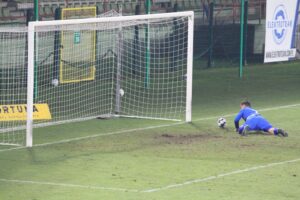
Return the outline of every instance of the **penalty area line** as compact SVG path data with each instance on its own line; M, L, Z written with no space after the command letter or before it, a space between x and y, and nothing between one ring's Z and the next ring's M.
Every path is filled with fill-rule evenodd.
M141 191L141 192L146 193L150 193L177 188L183 187L185 186L203 182L205 182L213 180L218 179L229 176L237 174L241 174L254 171L261 169L269 168L281 165L285 165L286 164L300 162L300 158L297 159L279 162L271 163L264 165L256 166L239 170L237 170L213 176L208 176L210 177L196 179L183 182L182 183L172 184L165 186L162 187L149 189Z
M186 122L178 122L174 123L166 124L163 125L151 126L140 128L122 130L100 134L96 134L88 136L79 137L62 140L58 141L33 145L33 147L40 147L53 145L78 141L88 139L105 136L121 134L125 133L141 131L154 129L161 128L170 127L179 125L186 124ZM261 109L257 110L260 112L277 110L282 109L291 108L300 106L300 104L291 104L289 105L288 105L273 107ZM209 120L216 119L221 116L214 116L210 117L207 117L191 120L195 122L200 121L204 121ZM5 149L1 149L0 152L5 152L10 151L24 149L28 147L22 146L20 147L11 148ZM234 113L230 114L222 115L222 117L231 117L236 115L236 113Z
M104 190L124 192L141 193L151 193L163 191L182 187L199 183L204 182L210 181L233 175L256 171L262 169L274 167L287 164L293 163L300 162L300 158L297 159L279 162L270 163L268 164L251 167L243 169L240 169L229 172L203 178L195 179L183 182L182 183L172 184L165 186L157 188L153 188L144 190L133 189L119 188L107 187L91 185L85 185L66 183L49 182L41 181L22 180L12 179L8 179L0 178L0 182L9 183L38 185L42 185L60 187L77 188L81 189L100 190Z

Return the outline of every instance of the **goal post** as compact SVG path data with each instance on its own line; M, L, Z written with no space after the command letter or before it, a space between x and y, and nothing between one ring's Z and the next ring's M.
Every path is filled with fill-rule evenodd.
M187 122L191 122L192 120L192 90L193 70L193 49L194 29L194 15L191 15L189 20L188 21L188 37L187 52L188 50L187 57L187 77L186 82L187 80L186 93L186 112L185 121Z
M35 58L35 37L34 26L30 25L30 23L29 22L28 29L28 57L27 78L27 110L26 131L26 146L28 147L32 147L33 143L33 137L32 133L33 125L33 110L34 90L34 80L35 82L34 76L34 72L35 66L34 68Z
M194 15L192 11L184 12L157 14L130 16L62 20L30 22L28 26L27 36L27 61L22 64L25 68L27 97L26 101L19 101L27 106L26 126L14 126L8 123L7 127L1 128L0 132L19 130L26 130L26 136L24 141L14 141L20 144L30 147L33 145L33 128L65 123L76 122L103 117L124 117L150 119L184 121L188 122L192 121L192 91ZM68 37L75 37L73 33L80 32L88 31L97 33L95 44L97 49L95 57L89 58L90 52L86 51L82 44L77 44L65 46L64 53L73 60L72 67L80 69L86 66L95 66L94 79L87 81L74 81L62 83L53 81L54 75L61 70L54 66L55 40L58 32L68 33ZM39 93L38 97L34 98L34 79L39 81L38 87ZM68 70L66 76L78 76L75 70ZM145 41L145 27L149 27L148 41ZM145 79L147 75L151 83L145 87ZM41 116L37 116L37 106L45 106L39 110ZM148 51L150 58L145 61L145 56ZM38 47L34 41L38 40Z

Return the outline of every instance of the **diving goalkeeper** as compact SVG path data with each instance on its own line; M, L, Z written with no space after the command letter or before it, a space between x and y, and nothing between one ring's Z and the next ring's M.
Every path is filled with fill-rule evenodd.
M264 118L255 110L251 108L251 103L248 101L244 101L240 103L240 105L241 109L235 118L234 122L235 124L236 131L241 135L246 135L251 131L261 131L266 132L273 135L287 137L288 135L289 134L282 129L279 129L274 127ZM245 122L243 125L239 126L239 122L242 118Z

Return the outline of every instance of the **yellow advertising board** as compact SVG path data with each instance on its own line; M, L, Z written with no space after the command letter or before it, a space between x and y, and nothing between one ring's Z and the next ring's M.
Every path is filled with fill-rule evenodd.
M0 105L0 121L23 121L27 119L27 105L25 104L16 104L14 105ZM33 119L36 120L48 120L52 119L48 104L34 104L33 107Z
M95 75L96 67L95 69L96 55L96 30L85 30L73 31L67 30L60 32L60 46L64 48L59 48L60 52L59 82L63 84L66 83L74 83L84 81L90 81L95 79ZM93 18L97 16L97 9L95 5L90 7L63 8L62 7L61 14L61 19L64 20L72 19L89 18Z

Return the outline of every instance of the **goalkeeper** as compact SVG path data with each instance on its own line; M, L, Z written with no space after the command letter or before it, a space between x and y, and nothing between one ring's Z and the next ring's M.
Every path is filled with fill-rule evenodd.
M240 105L241 109L235 118L234 122L235 124L236 131L241 135L246 135L251 131L261 131L266 132L273 135L287 137L288 133L281 129L276 128L274 127L264 118L255 110L251 108L251 103L248 101L244 101L240 103ZM239 126L239 122L242 118L245 122L243 125Z

